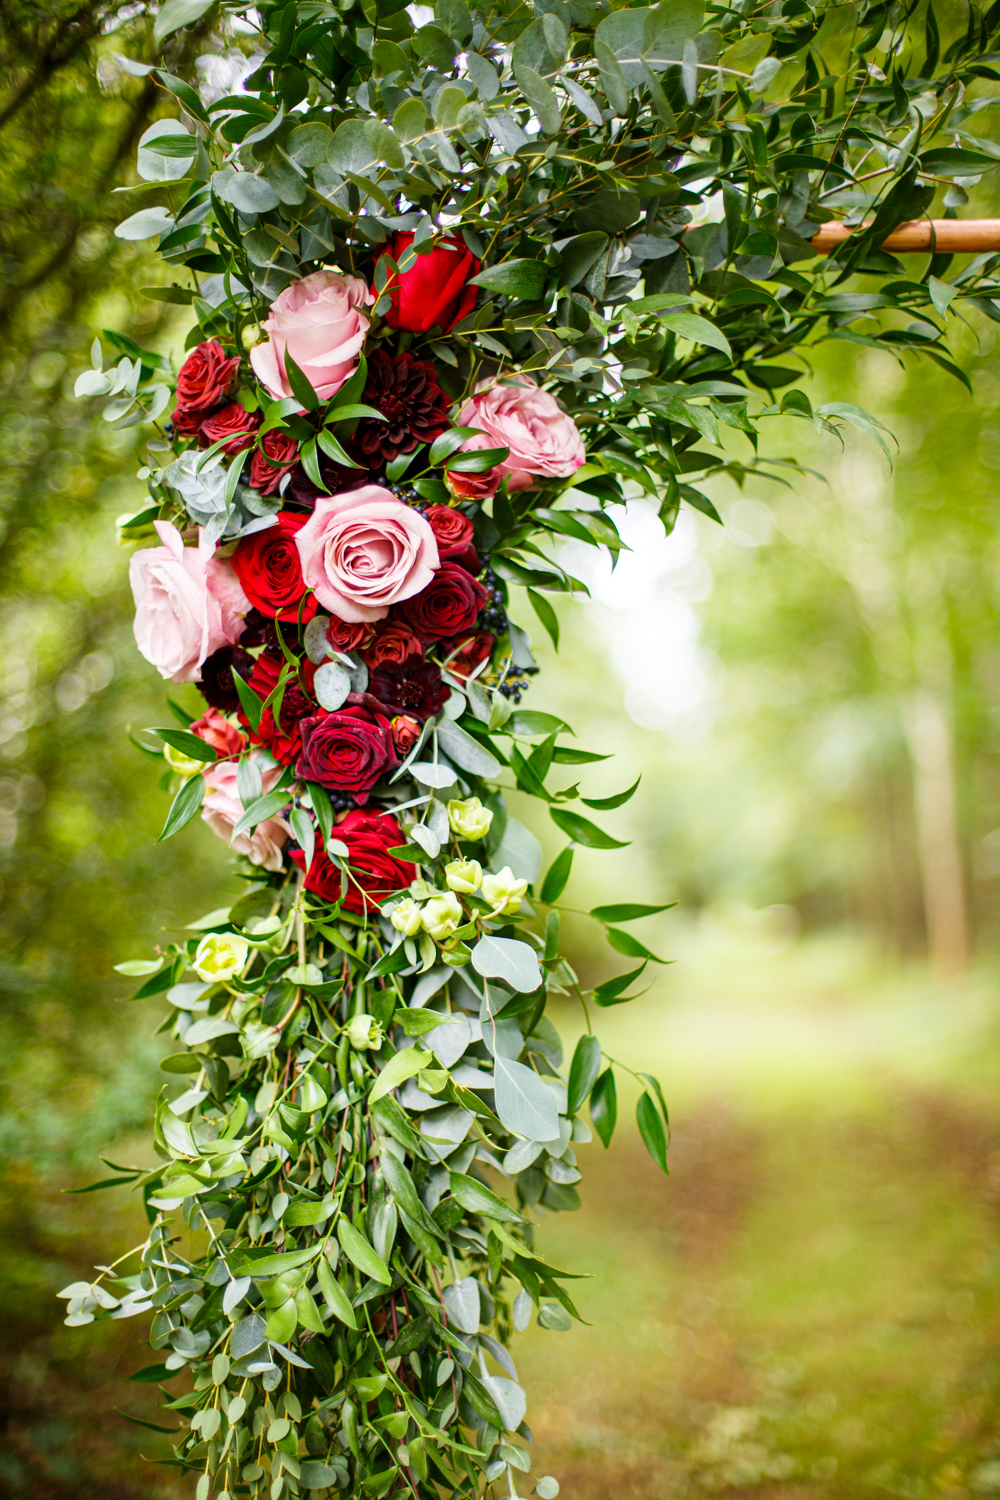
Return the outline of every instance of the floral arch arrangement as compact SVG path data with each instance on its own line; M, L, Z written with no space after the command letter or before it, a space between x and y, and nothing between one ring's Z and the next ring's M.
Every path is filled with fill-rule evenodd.
M165 278L146 293L191 318L182 367L111 332L76 386L116 429L141 428L147 501L118 525L131 557L138 649L169 683L196 683L206 708L193 722L181 708L139 748L166 766L174 794L161 839L200 815L233 849L246 892L152 960L119 965L170 1006L162 1029L176 1039L155 1119L156 1169L112 1169L145 1199L150 1235L120 1266L66 1289L70 1324L151 1313L152 1379L177 1425L176 1463L198 1477L197 1498L332 1491L357 1496L557 1495L556 1479L531 1477L530 1428L508 1341L531 1320L560 1331L577 1315L567 1275L543 1258L532 1215L576 1209L579 1144L616 1129L615 1070L592 1027L598 1010L630 1000L651 954L626 924L662 908L619 901L593 910L626 971L585 993L560 946L560 907L576 848L622 847L595 819L632 796L584 797L576 780L601 754L576 747L560 719L521 700L537 669L524 623L509 615L514 584L558 647L554 594L583 588L559 563L560 537L619 552L614 508L630 495L652 496L668 532L683 502L716 517L700 479L794 470L795 460L757 457L760 424L784 414L833 431L847 421L887 448L877 419L844 402L814 409L797 382L821 339L924 354L959 375L944 346L945 320L969 305L996 321L996 254L955 267L934 253L915 279L881 245L898 223L921 217L943 187L947 219L1000 152L982 133L999 7L939 23L932 5L897 4L668 0L650 7L595 0L437 0L433 13L392 0L304 0L246 6L167 0L156 16L153 61L119 60L162 86L169 112L143 135L124 241L156 240ZM221 96L170 71L180 32L234 25L250 59L235 92ZM542 875L538 842L507 808L512 789L541 800L567 845ZM666 1170L667 1112L657 1080L639 1072L638 1128L654 1160ZM550 995L578 1001L587 1027L567 1067L546 1007ZM854 228L827 260L810 242L831 221Z

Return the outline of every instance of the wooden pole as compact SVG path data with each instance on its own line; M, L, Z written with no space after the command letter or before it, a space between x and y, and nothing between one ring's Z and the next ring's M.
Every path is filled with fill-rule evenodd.
M969 219L965 220L931 220L911 221L901 224L883 240L880 249L890 253L959 253L1000 251L1000 219ZM810 243L818 253L827 254L852 237L856 230L834 221L823 225Z

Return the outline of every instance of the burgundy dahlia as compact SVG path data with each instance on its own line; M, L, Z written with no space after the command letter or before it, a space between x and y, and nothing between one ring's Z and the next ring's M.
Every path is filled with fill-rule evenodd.
M424 720L440 712L450 691L443 681L437 666L419 656L410 655L399 665L385 663L371 673L368 692L396 714L407 714Z
M411 453L420 443L430 443L443 432L447 424L447 398L440 388L433 366L407 352L392 356L381 350L375 350L369 358L367 382L363 397L364 403L382 412L386 420L382 422L373 419L363 420L359 423L353 442L370 466L375 467L394 460L399 453Z
M254 669L254 659L239 646L226 645L214 652L202 663L200 680L198 686L201 693L211 707L226 713L236 712L241 706L240 701L232 675L233 667L246 682Z

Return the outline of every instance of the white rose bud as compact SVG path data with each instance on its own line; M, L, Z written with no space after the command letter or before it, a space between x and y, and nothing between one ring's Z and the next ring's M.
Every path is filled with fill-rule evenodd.
M422 922L420 907L415 901L408 897L397 902L392 911L389 918L391 925L399 932L408 937L414 936L421 930Z
M352 1018L348 1024L347 1033L350 1044L356 1050L377 1050L383 1045L383 1028L371 1015L363 1013Z
M446 894L432 899L423 906L422 916L423 926L430 936L439 942L445 941L465 920L463 912L456 895L450 891Z
M206 982L212 982L228 980L241 971L246 963L249 946L245 939L237 935L213 933L205 936L198 945L192 965L196 973Z
M493 819L492 811L484 807L478 796L463 800L450 800L447 805L448 818L451 829L461 840L476 841L482 839L489 830Z
M528 884L527 880L515 878L510 867L504 867L498 874L487 873L482 880L482 894L498 914L512 915L520 909Z
M445 866L446 882L450 890L464 894L474 894L483 883L483 869L477 860L455 860Z

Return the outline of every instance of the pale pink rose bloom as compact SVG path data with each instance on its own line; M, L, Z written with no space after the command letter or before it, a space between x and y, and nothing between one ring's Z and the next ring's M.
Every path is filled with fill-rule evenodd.
M347 492L318 499L312 515L295 536L305 582L322 606L346 622L355 623L383 619L392 604L410 598L426 587L441 563L432 527L419 512L405 505L380 485L365 485Z
M282 864L281 850L289 835L289 828L281 817L272 817L259 824L251 833L245 832L232 839L232 830L245 811L237 786L237 764L231 761L223 761L202 772L208 790L203 800L202 817L214 833L230 842L236 853L247 856L253 864L271 871L281 870ZM283 767L262 768L263 791L270 791L282 773Z
M287 378L284 353L288 352L323 401L333 396L355 370L359 353L370 326L369 320L358 308L372 305L377 299L362 278L331 271L319 271L290 284L271 304L270 313L262 328L269 336L269 342L257 344L250 351L251 366L265 387L276 399L294 396Z
M498 465L498 472L509 476L508 489L513 492L529 488L536 476L569 477L585 463L586 455L581 434L572 419L561 410L553 396L540 388L527 376L518 375L515 384L500 384L494 381L484 382L459 413L458 425L476 427L484 431L497 447L509 447L509 456Z
M206 658L224 645L236 642L244 627L243 618L251 606L230 563L214 557L214 546L200 531L197 548L185 548L180 532L171 522L158 521L153 523L163 546L138 550L130 560L130 582L136 607L134 633L140 653L167 679L175 683L200 680L200 667Z

